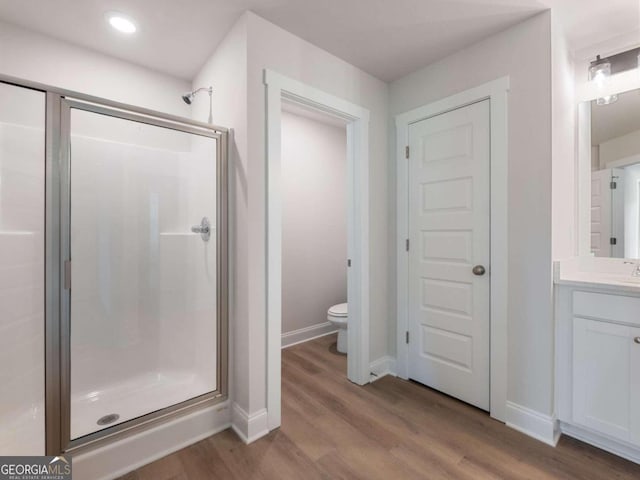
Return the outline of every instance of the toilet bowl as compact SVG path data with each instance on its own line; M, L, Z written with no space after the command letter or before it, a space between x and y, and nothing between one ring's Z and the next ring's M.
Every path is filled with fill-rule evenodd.
M348 339L348 334L347 330L348 324L348 303L343 303L332 306L328 309L327 316L328 321L338 328L337 349L339 353L347 353Z

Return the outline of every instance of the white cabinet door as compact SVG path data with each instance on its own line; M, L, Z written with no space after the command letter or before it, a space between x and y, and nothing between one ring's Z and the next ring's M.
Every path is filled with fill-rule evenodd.
M410 150L409 218L410 228L409 279L409 377L485 410L489 410L490 256L490 140L489 101L482 101L411 125L409 130ZM474 265L479 265L474 276Z
M640 406L640 396L632 399L632 383L637 384L640 368L634 364L635 379L631 379L631 369L632 355L637 365L640 355L634 350L640 350L640 344L634 343L632 334L635 329L625 326L606 322L573 318L573 410L574 422L609 436L626 441L632 441L632 407L636 416L634 428L638 428L637 417ZM636 385L634 394L638 396L638 389Z
M630 405L631 425L630 430L631 438L631 442L640 446L640 328L630 328L632 340L630 343L631 349L630 382L631 398Z

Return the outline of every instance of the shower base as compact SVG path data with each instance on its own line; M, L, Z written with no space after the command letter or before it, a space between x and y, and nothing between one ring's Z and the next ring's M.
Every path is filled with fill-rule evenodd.
M99 390L90 391L77 395L72 395L71 402L71 439L76 439L95 432L185 401L215 390L215 382L191 373L176 371L164 372L146 373L115 384L109 385ZM105 425L98 425L98 421L109 415L118 415L117 420Z

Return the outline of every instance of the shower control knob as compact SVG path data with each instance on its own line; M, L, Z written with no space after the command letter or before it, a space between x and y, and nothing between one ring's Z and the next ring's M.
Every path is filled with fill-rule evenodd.
M640 344L640 336L634 338L634 342L637 344Z
M211 225L207 217L204 217L199 225L195 225L190 228L193 233L200 233L202 240L206 242L210 239L211 231Z
M480 265L475 265L472 270L473 274L477 276L481 276L485 274L486 272L486 270L484 266Z

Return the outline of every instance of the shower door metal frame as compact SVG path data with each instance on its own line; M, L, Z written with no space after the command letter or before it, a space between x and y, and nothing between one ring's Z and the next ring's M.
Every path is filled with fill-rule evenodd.
M53 87L37 83L0 75L1 82L46 92L46 147L45 162L46 174L45 197L45 390L46 455L56 455L64 452L75 453L96 447L106 442L124 438L181 415L185 415L224 401L228 395L228 139L229 131L225 128ZM70 261L70 109L76 109L216 139L216 186L217 292L217 339L216 390L73 440L70 436L71 407L70 362L71 289L66 288L65 262Z
M228 396L228 215L228 179L229 171L228 144L229 130L223 127L52 86L7 75L0 74L0 82L45 93L45 226L45 325L45 379L45 449L47 455L56 455L64 452L77 453L100 445L108 441L124 438L181 415L185 415L224 401ZM68 120L70 108L76 108L184 132L216 138L217 201L216 224L217 248L217 339L216 390L206 394L71 441L70 436L70 387L69 378L70 358L68 330L70 317L63 318L63 311L68 314L69 291L65 289L63 246L69 246L69 224L61 225L62 217L69 218L69 203L65 214L63 206L69 199L69 122L63 123L64 116Z

